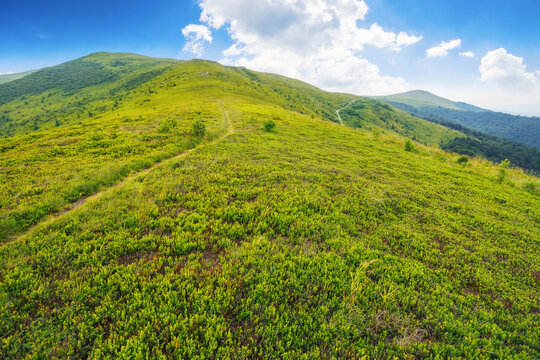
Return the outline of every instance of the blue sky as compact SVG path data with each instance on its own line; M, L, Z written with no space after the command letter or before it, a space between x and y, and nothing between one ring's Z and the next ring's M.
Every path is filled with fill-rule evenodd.
M357 94L382 94L422 88L450 98L508 112L540 115L540 0L491 1L471 0L364 0L243 0L65 1L35 1L19 0L4 3L0 15L0 73L18 72L56 64L97 51L132 52L151 56L187 59L194 57L208 58L232 65L242 65L258 70L275 72L299 78L329 90L351 92Z

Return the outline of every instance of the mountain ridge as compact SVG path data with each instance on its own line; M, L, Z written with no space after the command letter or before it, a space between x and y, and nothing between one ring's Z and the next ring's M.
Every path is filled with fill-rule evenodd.
M419 107L441 107L454 110L473 111L480 112L491 111L463 102L456 102L439 96L425 90L413 90L407 92L384 96L375 96L374 98L379 100L400 103L418 108Z
M17 73L5 74L0 74L0 84L1 84L19 79L32 73L38 70L30 70L28 71L21 72Z
M424 119L455 124L466 127L472 130L514 141L540 150L540 117L519 116L482 109L465 103L456 103L424 91L416 91L416 92L400 94L377 98L410 114Z

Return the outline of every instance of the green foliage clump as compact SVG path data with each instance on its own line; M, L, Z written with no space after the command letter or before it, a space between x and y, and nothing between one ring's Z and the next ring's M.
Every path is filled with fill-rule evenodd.
M196 119L192 126L192 132L193 136L197 137L201 137L205 136L206 132L206 126L202 120L200 119Z
M168 119L163 120L158 128L158 132L163 133L169 133L177 127L177 123L176 120L170 118Z
M467 156L461 156L457 159L457 163L461 165L466 165L468 163L469 159Z
M500 183L504 182L508 175L508 173L507 169L508 169L510 165L510 161L508 159L504 159L499 165L499 171L498 182Z
M263 130L266 132L271 132L275 129L276 125L274 121L272 120L265 120L263 124Z
M526 190L534 193L538 191L538 185L533 182L526 182L523 186L524 189Z
M414 152L415 150L415 148L412 142L408 139L405 141L404 150L407 152Z

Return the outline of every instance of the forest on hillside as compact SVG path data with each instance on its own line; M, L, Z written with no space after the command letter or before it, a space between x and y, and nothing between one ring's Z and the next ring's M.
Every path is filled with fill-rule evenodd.
M485 111L484 112L455 110L439 107L414 107L396 102L386 101L390 104L395 107L425 119L434 119L464 126L473 130L493 135L517 142L540 149L540 117L534 117L518 116L499 112Z

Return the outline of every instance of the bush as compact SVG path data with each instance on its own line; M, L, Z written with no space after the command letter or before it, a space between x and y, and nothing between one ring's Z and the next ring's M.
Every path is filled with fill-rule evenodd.
M461 165L466 165L468 162L468 157L466 156L462 156L457 159L457 163Z
M205 125L202 121L202 120L199 119L195 121L192 126L192 134L197 137L203 137L206 133L206 129Z
M414 152L415 150L414 146L410 140L408 138L405 143L404 149L406 150L404 151L410 152Z
M269 132L273 131L274 130L276 126L275 122L271 120L266 120L263 125L264 127L264 131Z
M171 119L167 119L163 121L162 121L158 129L158 132L163 133L169 133L172 129L176 128L177 124L175 120Z
M536 184L532 182L528 182L523 185L523 187L524 189L531 192L536 192Z
M508 169L510 165L510 161L507 159L505 159L505 160L501 162L499 166L500 166L498 182L501 183L503 183L507 176L508 175L507 170Z

